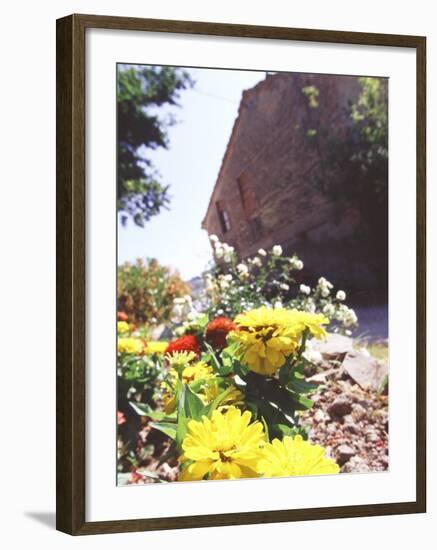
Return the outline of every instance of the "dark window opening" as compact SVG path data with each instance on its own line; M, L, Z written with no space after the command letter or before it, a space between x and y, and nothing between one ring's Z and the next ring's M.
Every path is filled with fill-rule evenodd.
M219 220L221 228L223 233L227 233L231 228L230 219L228 214L221 201L217 201L216 203L216 207Z

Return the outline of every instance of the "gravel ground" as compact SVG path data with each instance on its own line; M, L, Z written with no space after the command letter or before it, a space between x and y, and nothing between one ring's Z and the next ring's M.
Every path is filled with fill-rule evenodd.
M326 448L327 454L336 460L341 467L341 472L350 473L384 471L388 469L389 460L388 453L388 396L377 392L364 390L350 379L340 365L327 378L326 383L320 386L319 391L312 396L314 407L303 415L302 423L310 427L310 441L321 445ZM329 363L324 367L329 369Z

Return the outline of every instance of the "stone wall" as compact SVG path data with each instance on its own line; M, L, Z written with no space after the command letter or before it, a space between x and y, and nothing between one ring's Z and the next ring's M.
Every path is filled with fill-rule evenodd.
M370 248L357 247L354 239L360 216L339 200L334 201L313 184L314 171L322 171L320 151L311 144L308 133L311 129L311 119L316 116L325 128L345 128L351 122L347 112L348 103L357 97L360 89L357 77L284 73L269 76L253 88L244 92L238 114L202 226L210 234L216 234L223 241L234 246L242 259L255 254L259 248L267 248L280 243L287 252L296 252L306 264L306 278L322 274L331 278L333 282L351 287L374 287L378 285L370 267L372 261ZM313 85L319 91L317 108L310 107L308 95L302 91Z

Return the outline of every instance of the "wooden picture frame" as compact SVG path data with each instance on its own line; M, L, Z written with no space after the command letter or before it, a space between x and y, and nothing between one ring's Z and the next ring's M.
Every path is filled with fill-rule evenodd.
M57 530L74 535L108 533L215 526L284 522L338 518L417 513L426 511L426 382L425 365L426 343L425 275L426 157L426 41L425 37L306 29L163 20L87 15L70 15L57 21L57 259ZM85 221L86 196L85 187L85 33L88 28L111 29L266 39L381 46L414 49L416 54L417 116L416 142L417 146L417 311L416 466L416 499L410 502L238 513L109 521L87 522L85 512L86 502L85 439L86 417L85 388L85 357L86 305L85 286L86 244Z

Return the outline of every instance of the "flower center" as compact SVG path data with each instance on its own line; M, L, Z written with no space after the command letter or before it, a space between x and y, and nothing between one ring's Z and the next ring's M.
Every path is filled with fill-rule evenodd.
M232 457L231 456L227 456L225 453L236 450L236 446L234 445L227 449L218 449L217 452L219 453L219 457L221 462L230 462L232 461Z

